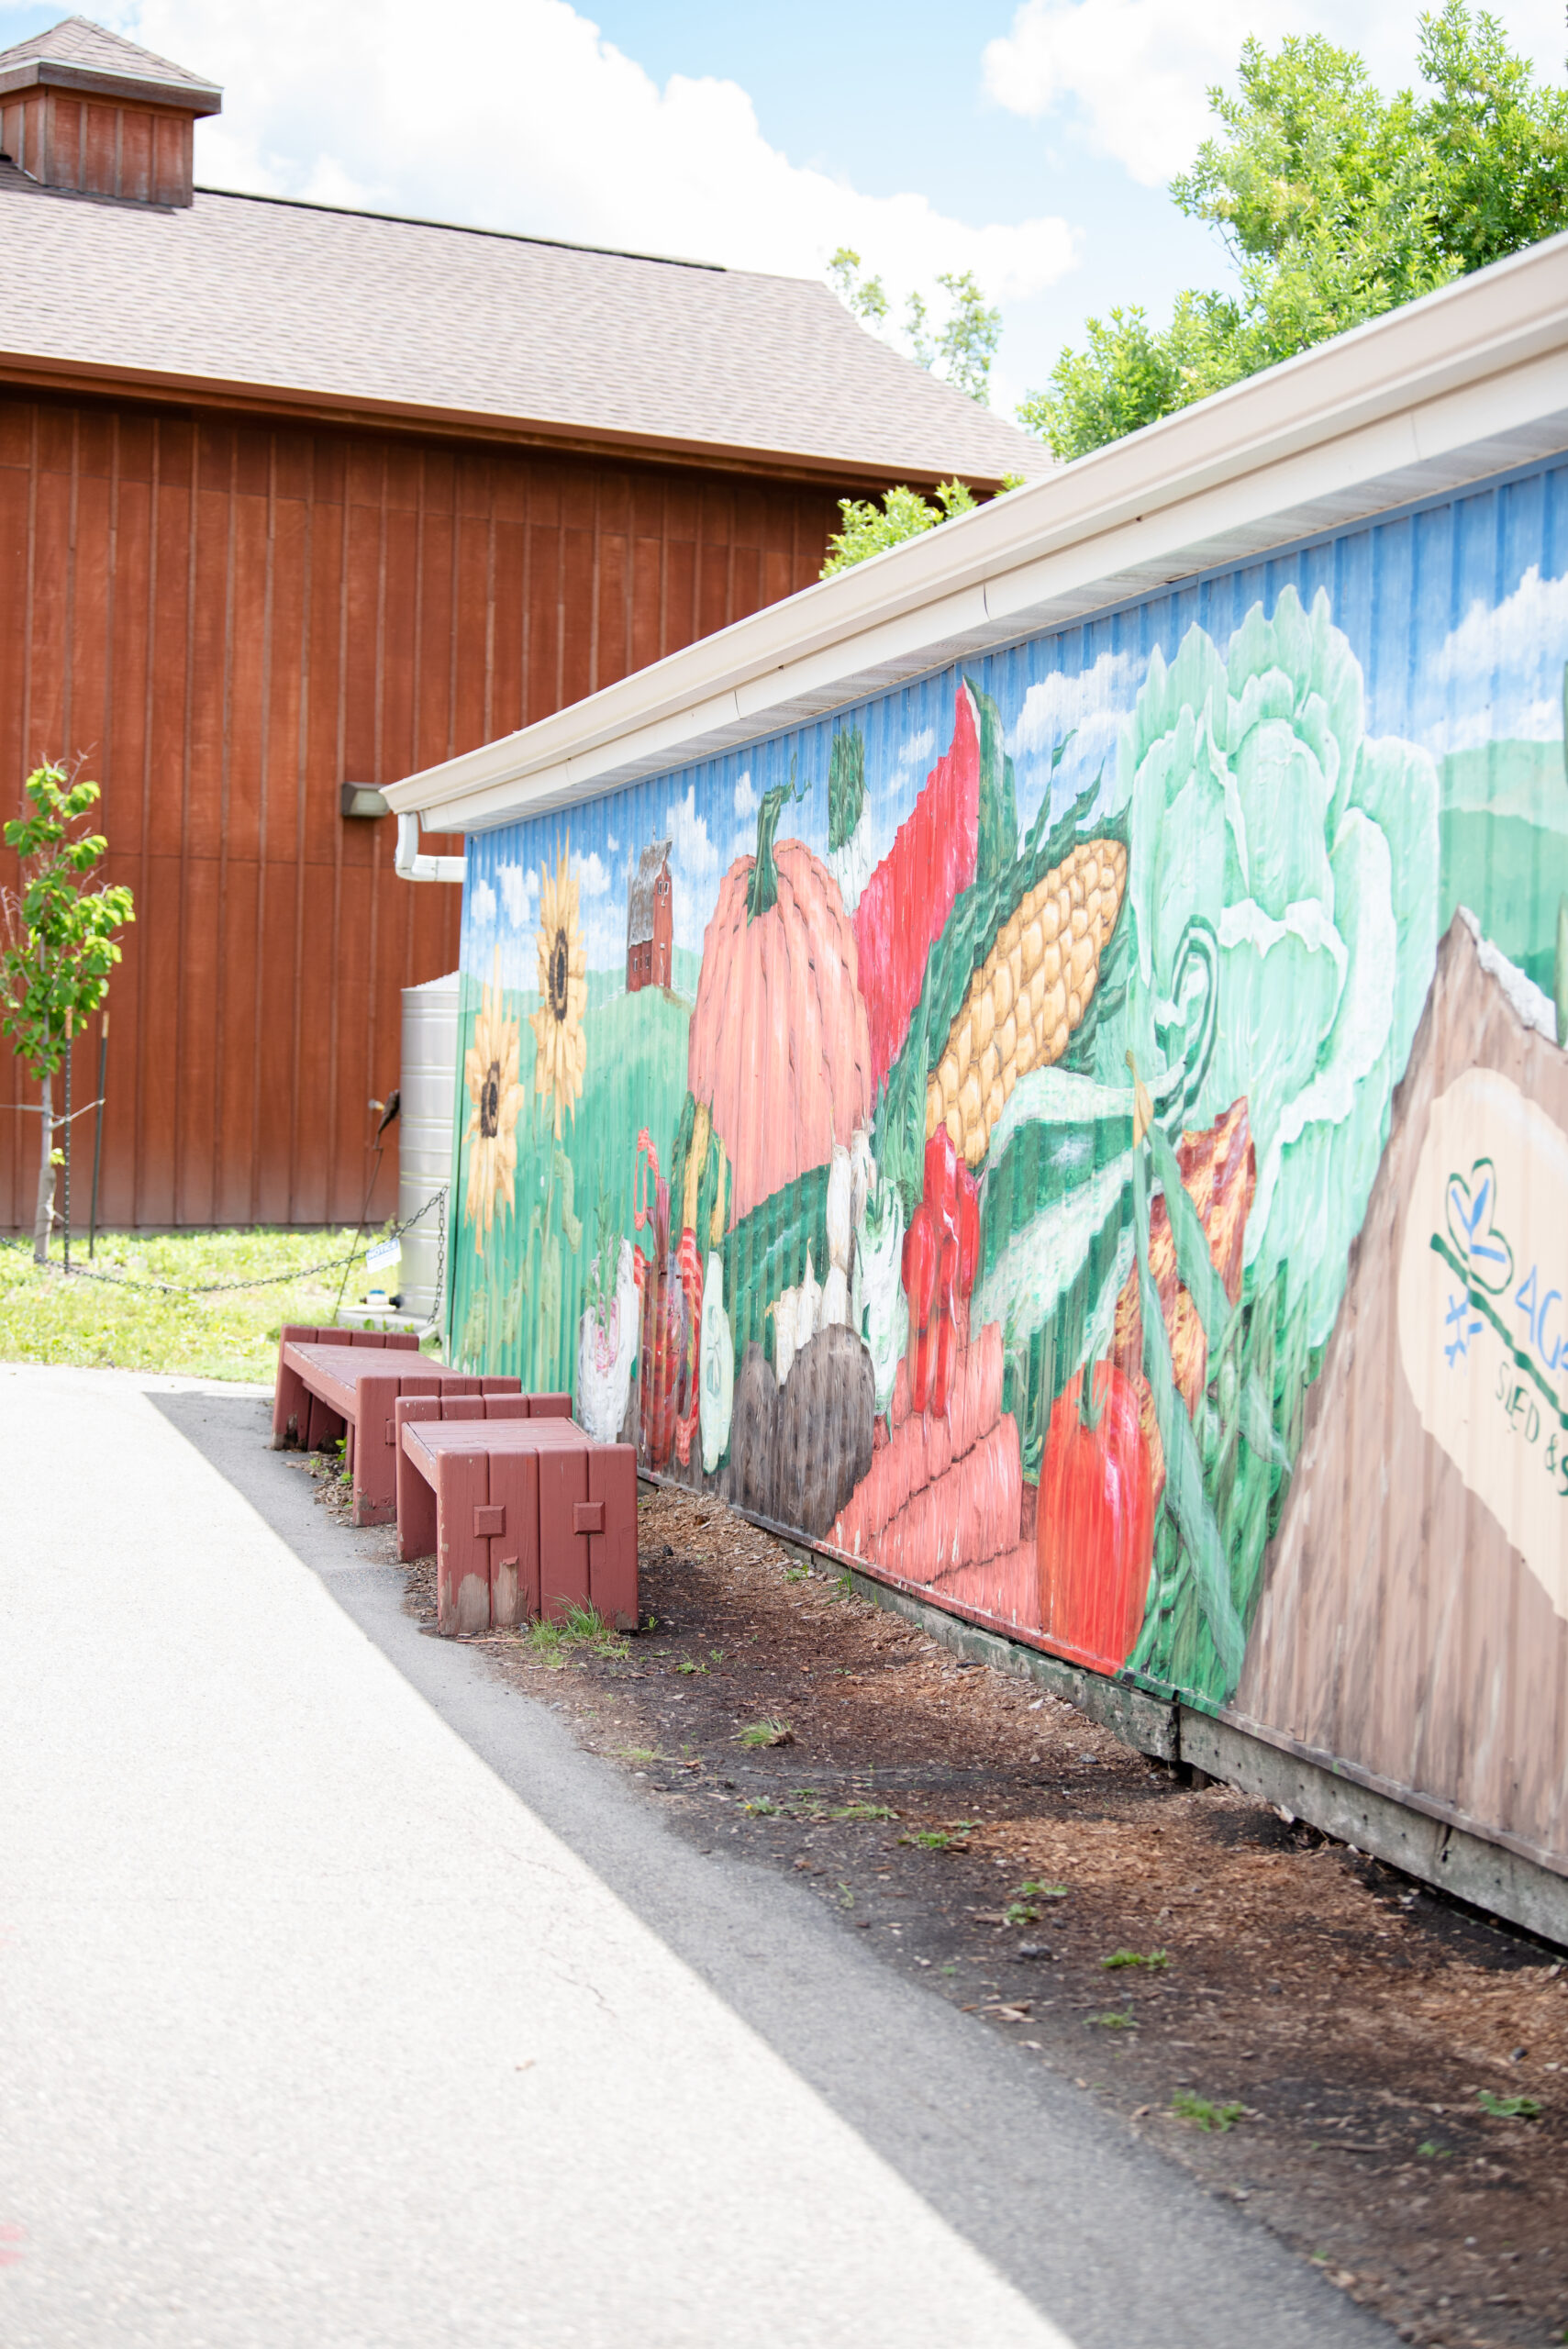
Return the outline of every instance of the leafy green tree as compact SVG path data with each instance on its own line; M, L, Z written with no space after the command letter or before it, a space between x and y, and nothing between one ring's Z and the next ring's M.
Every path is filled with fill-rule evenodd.
M39 1170L34 1236L35 1260L45 1262L53 1219L56 1120L53 1111L53 1083L72 1036L102 1001L121 951L115 933L134 919L132 892L123 884L87 887L108 845L105 837L82 829L88 811L101 796L97 783L74 777L57 763L46 762L28 779L25 788L33 811L4 825L4 843L20 858L19 889L0 891L5 935L0 950L0 1030L41 1088Z
M890 306L880 276L861 277L862 256L851 248L840 247L828 262L828 274L838 295L853 314L873 327L885 319Z
M1221 129L1171 187L1179 208L1218 228L1240 281L1237 295L1188 291L1178 296L1169 326L1153 327L1140 309L1117 310L1087 324L1085 351L1063 350L1045 390L1029 395L1018 415L1062 460L1076 456L1568 225L1568 90L1539 87L1493 17L1470 15L1463 0L1447 0L1440 13L1422 17L1418 64L1429 95L1381 97L1359 56L1318 36L1286 39L1273 56L1253 39L1243 44L1234 97L1217 88L1208 95Z
M923 296L917 293L907 297L904 332L913 357L922 368L937 373L984 406L988 401L990 371L1000 339L1002 324L1000 308L987 304L973 271L940 273L935 282L950 298L947 318L937 325ZM862 276L862 255L848 247L840 247L828 262L828 274L841 300L858 318L875 328L887 319L890 305L880 275Z
M925 532L957 515L974 510L977 502L967 485L956 479L938 484L934 506L917 492L901 484L886 491L880 507L873 501L839 500L843 529L829 539L829 553L820 575L825 578Z
M936 283L950 296L951 307L945 323L934 328L925 300L917 293L908 296L906 332L917 364L940 375L983 406L988 402L990 371L1000 339L1002 321L999 306L987 306L973 271L940 273Z

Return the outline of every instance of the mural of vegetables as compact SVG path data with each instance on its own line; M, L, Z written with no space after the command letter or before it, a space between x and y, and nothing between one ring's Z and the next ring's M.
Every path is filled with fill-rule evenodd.
M911 1013L920 997L929 950L944 929L955 899L975 879L980 835L980 732L973 695L966 685L956 696L952 738L948 751L931 772L907 820L900 827L889 854L878 864L860 896L853 919L870 1034L873 1084L880 1087L906 1032Z
M1248 1277L1256 1287L1281 1265L1307 1302L1310 1342L1327 1340L1385 1133L1392 1086L1404 1067L1434 965L1438 922L1438 786L1431 756L1412 743L1366 733L1363 672L1320 589L1307 608L1287 584L1268 616L1256 605L1221 652L1202 627L1189 629L1171 662L1154 651L1121 744L1119 774L1132 828L1129 883L1140 984L1137 1021L1105 1043L1107 1057L1130 1042L1145 1067L1158 1068L1178 1038L1157 1024L1189 925L1201 919L1218 940L1223 1019L1197 1111L1210 1119L1245 1095L1257 1153L1257 1196L1247 1240Z
M1008 918L974 978L927 1092L928 1135L943 1126L971 1168L979 1165L1018 1077L1060 1061L1092 1000L1101 961L1120 911L1127 865L1127 852L1119 841L1106 839L1076 848L1026 895Z
M764 795L759 814L756 855L737 860L724 878L704 942L702 974L688 1038L688 1085L695 1100L706 1106L734 1168L732 1216L738 1219L802 1172L828 1161L835 1141L847 1145L855 1128L869 1122L872 1101L872 1057L855 935L830 873L801 841L775 839L782 812L794 795L781 785Z
M1104 1671L1119 1671L1132 1649L1144 1617L1152 1550L1154 1498L1151 1455L1137 1394L1121 1370L1104 1361L1070 1380L1051 1413L1038 1500L1040 1627L1059 1647Z
M945 1127L935 1132L927 1145L925 1190L906 1233L902 1253L902 1275L908 1303L911 1345L911 1394L915 1409L945 1417L962 1313L973 1287L979 1252L979 1202L976 1188Z
M1431 975L1441 904L1440 845L1463 844L1476 887L1536 975L1554 974L1557 898L1525 865L1568 876L1555 694L1562 644L1547 647L1554 698L1521 704L1532 740L1489 744L1479 708L1453 714L1429 679L1459 675L1424 602L1462 574L1440 558L1298 548L923 678L573 810L571 841L548 818L473 843L466 945L462 1247L454 1251L453 1327L466 1360L574 1381L579 1412L595 1432L634 1424L645 1469L704 1487L951 1607L1144 1687L1224 1708L1237 1687L1322 1362ZM625 912L616 884L652 841L670 872L669 982L628 991ZM526 1017L536 1040L533 1097L509 1039ZM573 1201L598 1196L598 1230L587 1248Z

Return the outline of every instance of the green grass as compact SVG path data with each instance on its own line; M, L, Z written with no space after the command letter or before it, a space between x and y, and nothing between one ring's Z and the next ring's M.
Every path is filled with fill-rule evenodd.
M0 1246L0 1359L72 1366L107 1366L212 1378L271 1383L275 1372L278 1333L284 1321L326 1324L333 1319L341 1270L303 1278L306 1269L347 1253L353 1242L352 1230L257 1230L168 1234L100 1233L90 1267L83 1238L72 1239L72 1276L64 1278L58 1242L48 1270L34 1266L29 1248ZM172 1294L215 1283L271 1280L281 1273L294 1275L284 1282L206 1297ZM78 1267L171 1287L134 1288L77 1275ZM351 1269L346 1297L352 1302L364 1285L363 1264Z
M933 1851L943 1852L952 1849L967 1849L967 1839L977 1822L961 1821L951 1830L918 1830L901 1835L898 1840L900 1843Z
M1205 2132L1228 2132L1242 2116L1244 2108L1239 2101L1219 2105L1184 2090L1177 2090L1172 2099L1173 2110L1178 2118L1191 2122Z
M535 1659L555 1669L562 1669L573 1655L620 1656L626 1653L626 1642L593 1607L571 1603L561 1620L537 1621L527 1633L527 1643Z
M1491 2117L1505 2119L1521 2119L1533 2121L1540 2118L1541 2108L1538 2100L1527 2096L1499 2097L1485 2088L1477 2091L1477 2100L1482 2111Z
M744 1727L739 1733L739 1743L749 1749L772 1748L794 1742L794 1731L788 1723L778 1720L769 1719Z
M1101 1959L1102 1966L1108 1970L1140 1968L1154 1971L1165 1970L1169 1964L1168 1954L1162 1949L1144 1954L1127 1949L1120 1949Z

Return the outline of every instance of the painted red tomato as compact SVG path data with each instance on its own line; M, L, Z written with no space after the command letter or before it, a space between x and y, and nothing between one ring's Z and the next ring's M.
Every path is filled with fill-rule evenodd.
M1091 1390L1093 1426L1085 1417L1081 1373L1070 1382L1052 1408L1040 1476L1037 1538L1042 1629L1048 1637L1103 1670L1119 1669L1133 1648L1144 1618L1152 1548L1153 1504L1149 1451L1133 1386L1117 1367L1105 1361L1095 1365Z

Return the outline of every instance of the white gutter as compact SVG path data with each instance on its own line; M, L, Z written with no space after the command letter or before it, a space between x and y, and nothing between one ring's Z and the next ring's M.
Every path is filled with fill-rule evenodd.
M573 803L801 723L991 647L1071 624L1194 574L1568 448L1568 236L1558 236L1252 378L900 547L763 609L523 729L384 788L389 804L448 830L479 830Z
M439 882L462 885L465 879L466 858L426 854L419 852L420 819L417 811L398 811L395 869L399 877L414 882Z

